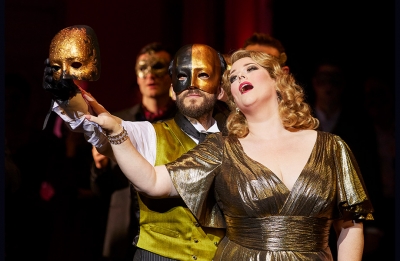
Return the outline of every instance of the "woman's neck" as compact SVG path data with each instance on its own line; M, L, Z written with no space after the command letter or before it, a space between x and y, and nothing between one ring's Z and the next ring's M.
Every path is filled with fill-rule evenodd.
M249 135L260 138L265 139L272 139L280 136L286 132L287 131L284 127L281 119L279 115L275 115L275 116L267 118L264 117L264 119L255 121L252 118L248 119Z

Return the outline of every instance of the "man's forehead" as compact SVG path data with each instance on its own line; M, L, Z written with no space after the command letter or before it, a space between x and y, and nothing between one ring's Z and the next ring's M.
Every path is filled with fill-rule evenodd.
M201 55L205 53L207 53L207 55L211 55L215 58L217 58L217 52L213 49L210 47L206 45L194 44L192 48L192 55Z
M186 48L182 48L177 54L175 58L176 64L178 67L182 66L201 67L216 66L220 65L219 57L216 51L207 45L195 44L187 47Z
M158 52L154 52L141 54L138 58L138 61L145 60L153 59L164 60L168 62L169 62L171 58L168 52L164 51L160 51Z

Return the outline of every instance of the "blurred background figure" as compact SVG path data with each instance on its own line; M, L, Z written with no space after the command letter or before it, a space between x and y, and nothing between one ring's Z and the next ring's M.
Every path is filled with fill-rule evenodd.
M6 202L5 216L6 228L5 234L6 248L6 256L7 260L22 260L29 257L34 257L46 260L48 249L48 245L51 231L50 226L51 218L47 220L49 216L45 214L41 207L40 186L44 173L43 171L46 165L47 151L43 148L47 146L46 137L41 131L32 131L27 111L31 102L31 88L26 79L18 73L6 73L5 78L5 151L6 188L5 192ZM27 244L26 239L26 235L35 235L36 240Z
M56 114L52 113L50 117L48 129L48 139L50 139L50 143L46 149L51 152L47 159L47 163L40 187L41 205L52 219L48 221L48 225L52 226L48 252L49 252L49 260L100 260L101 255L102 241L99 239L103 236L105 220L102 215L104 209L101 204L102 203L91 190L90 185L90 167L92 162L91 147L82 136L69 130Z
M30 87L27 81L20 74L14 73L9 73L5 75L5 95L4 99L5 103L5 169L5 216L5 256L7 260L18 260L24 248L25 225L24 216L27 214L26 209L28 203L24 198L24 191L26 195L26 189L21 189L25 184L25 178L21 170L21 166L23 166L23 155L30 138L26 112L29 106L30 96Z
M94 162L91 169L91 186L93 191L108 205L106 230L104 240L104 245L102 253L104 260L117 261L132 261L136 247L133 245L133 241L138 232L138 220L134 210L139 208L131 204L137 204L136 194L135 190L131 192L129 182L116 163L97 152L96 148L93 147L93 156ZM153 122L164 119L172 118L175 114L177 110L175 103L171 98L169 94L171 83L171 79L168 73L168 66L171 59L172 55L168 48L158 42L153 42L144 46L139 52L136 58L136 64L135 68L136 76L136 80L140 91L141 101L135 104L131 107L113 114L127 121L146 121ZM75 133L78 134L83 137L82 133Z
M72 132L64 125L57 121L58 115L51 113L46 130L33 129L27 113L30 103L36 101L31 99L31 88L25 79L18 74L10 73L5 76L6 87L5 91L6 113L5 118L6 158L6 243L6 260L23 260L31 258L42 260L99 260L100 247L102 242L98 242L101 221L98 217L100 209L99 202L91 192L89 183L91 158L91 147L82 136ZM26 239L32 236L32 240Z
M273 56L277 58L280 64L284 71L289 72L289 68L286 64L287 60L287 56L285 52L285 48L279 40L275 38L270 35L263 33L255 32L250 37L246 39L243 45L243 49L247 50L260 51L264 52Z
M364 105L367 112L371 118L377 136L378 152L380 167L380 175L383 197L381 201L376 207L376 218L380 225L380 230L376 230L370 229L369 233L365 234L370 238L366 242L366 251L370 250L363 260L378 260L383 253L387 254L389 260L394 260L395 235L393 227L395 220L395 112L393 91L390 87L389 82L374 74L370 75L372 76L367 77L363 83L364 99Z
M393 91L384 80L380 79L377 77L371 76L365 80L363 87L364 87L364 103L366 110L371 118L375 130L377 134L380 165L380 170L383 186L383 194L385 198L393 200L395 195L395 186L394 182L395 178L394 166L395 156L395 113ZM385 200L384 204L390 203Z
M371 117L365 111L360 100L354 100L350 94L356 87L350 85L345 68L341 63L331 59L327 59L317 63L311 81L314 98L312 101L312 105L315 116L319 119L320 123L319 129L328 132L338 135L347 143L353 152L359 165L362 174L372 202L376 212L379 212L378 208L382 201L382 191L381 180L379 172L379 161L376 134ZM370 241L373 248L372 240L379 241L381 236L381 225L383 221L377 217L374 221L365 226L365 244L368 245ZM368 255L376 250L365 246L365 251L364 255ZM332 249L336 248L335 239L331 239L331 245ZM362 93L358 93L358 97L362 97Z
M22 226L20 224L23 219L22 217L23 212L21 210L23 205L20 197L21 191L21 173L18 167L13 160L6 140L5 149L5 189L4 193L5 199L5 212L4 218L6 223L4 236L5 236L5 248L4 254L7 260L17 260L18 253L23 247L21 238L23 234Z
M17 155L25 144L28 142L31 137L29 130L29 119L27 116L27 111L30 104L31 92L31 88L27 80L21 75L17 73L9 73L5 75L5 95L4 99L5 103L5 135L11 155Z

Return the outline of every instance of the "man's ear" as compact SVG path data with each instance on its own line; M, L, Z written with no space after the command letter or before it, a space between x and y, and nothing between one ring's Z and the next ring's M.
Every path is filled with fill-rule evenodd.
M173 89L172 84L171 85L169 91L170 96L172 99L172 100L176 101L176 94Z
M140 91L140 86L139 88L140 84L140 77L137 76L136 78L137 88L138 86Z
M219 91L220 90L218 95L217 98L219 100L226 102L228 99L227 94L222 87L219 87Z
M287 75L289 72L289 67L287 66L283 66L282 69Z

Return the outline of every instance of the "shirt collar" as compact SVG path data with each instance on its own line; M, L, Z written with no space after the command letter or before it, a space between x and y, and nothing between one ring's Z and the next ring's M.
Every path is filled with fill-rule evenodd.
M213 122L212 126L207 130L205 130L205 129L196 119L188 117L185 116L196 129L197 130L200 132L205 133L205 132L212 133L220 132L219 128L218 127L217 122L212 117L212 122Z

